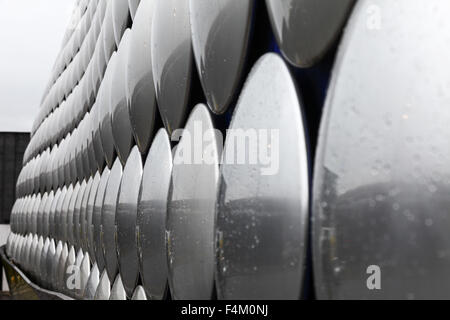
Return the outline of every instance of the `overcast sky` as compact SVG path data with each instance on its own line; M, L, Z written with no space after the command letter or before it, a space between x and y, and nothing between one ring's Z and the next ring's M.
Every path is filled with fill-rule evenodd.
M71 17L75 0L0 0L0 131L17 131L26 132L30 131L34 117L37 113L42 95L50 75L51 70L60 48L66 27Z

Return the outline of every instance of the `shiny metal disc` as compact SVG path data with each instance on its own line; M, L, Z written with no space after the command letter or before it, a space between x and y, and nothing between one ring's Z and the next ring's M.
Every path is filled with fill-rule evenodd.
M83 298L86 300L93 300L95 296L95 293L98 287L99 283L99 278L100 276L98 268L96 263L95 262L93 266L91 269L89 278L84 291Z
M45 259L45 266L46 278L47 282L46 284L49 289L53 289L54 281L53 273L55 261L56 250L55 241L52 239L50 239L46 258Z
M115 218L115 222L117 233L117 249L119 268L122 281L128 297L131 297L137 284L139 273L138 252L136 244L136 224L138 205L138 199L141 185L143 169L141 155L136 145L132 150L124 168L117 204L117 209Z
M101 179L101 175L97 172L94 177L90 193L89 194L88 199L85 216L85 220L82 223L81 230L82 228L82 236L84 240L83 242L85 246L83 250L88 251L92 262L96 261L95 253L93 244L94 242L94 235L92 225L93 227L93 217L95 202L100 183Z
M217 1L203 0L189 0L190 10L193 49L198 72L209 106L214 113L221 114L225 112L235 95L241 79L241 75L245 60L255 3L253 0L221 0Z
M54 257L52 261L51 278L50 276L51 285L51 289L54 290L58 291L60 289L58 281L59 267L59 263L64 246L62 242L63 241L58 241L56 248Z
M148 297L155 300L161 300L165 298L168 286L167 277L167 261L165 237L168 197L173 165L171 147L168 135L165 129L161 128L157 133L151 147L147 157L144 169L139 199L137 222L137 242L140 260L139 265L141 278Z
M117 53L117 57L112 79L110 101L112 120L112 131L114 144L117 154L124 166L127 159L133 143L133 138L131 125L128 108L128 103L126 93L126 73L128 66L128 55L130 40L130 29L127 29L124 34Z
M116 160L111 170L105 192L101 217L101 241L106 269L111 282L114 281L118 272L118 262L116 246L116 230L115 219L120 185L122 178L122 166L118 158Z
M68 248L67 243L64 243L63 248L60 255L57 270L57 283L58 291L61 292L66 292L64 291L66 287L64 280L66 262L68 258L69 253L69 249Z
M61 214L59 222L60 235L60 239L63 241L68 241L67 226L67 222L68 218L71 199L73 198L74 190L73 185L72 186L71 184L67 190L62 207Z
M76 205L78 196L81 190L82 191L85 187L85 181L83 181L81 185L77 181L77 183L74 188L70 201L68 208L67 215L65 223L65 228L67 237L65 238L68 243L73 246L74 244L74 233L73 224L75 207Z
M75 234L76 242L80 248L82 248L85 252L89 251L87 249L86 224L86 218L88 202L89 197L93 186L94 178L90 177L88 181L86 186L82 200L81 205L78 224L75 228ZM74 224L77 219L74 217ZM99 181L100 177L101 176L97 175Z
M135 23L135 18L136 12L139 7L141 0L128 0L128 4L131 17L133 20L133 26ZM149 1L152 2L154 1Z
M71 226L72 228L72 238L73 244L77 250L81 247L80 244L79 230L80 218L82 203L84 195L86 191L87 184L85 180L84 179L81 185L77 196L75 202Z
M118 274L115 280L111 290L111 294L109 300L126 300L126 294L122 281L120 274Z
M112 1L112 10L114 37L116 42L116 46L119 47L123 35L127 26L130 13L129 15L128 1L120 0L122 1Z
M163 1L156 1L154 9L156 13L153 18L153 23L151 41L153 76L158 104L159 110L163 121L166 128L170 134L174 130L182 127L188 108L188 100L191 84L192 60L191 37L189 15L189 5L188 1L169 0Z
M128 57L128 66L126 70L127 92L127 97L131 124L134 137L141 153L145 153L151 141L151 135L154 129L155 114L157 106L156 103L156 96L153 78L151 58L151 34L155 0L142 0L136 14L131 32ZM133 0L129 0L130 5L139 1Z
M94 300L109 300L111 291L111 286L109 278L106 270L104 270L101 275L100 279L94 298Z
M316 294L321 299L450 299L450 280L447 276L450 265L448 252L450 220L449 175L450 150L449 145L450 93L441 86L450 82L450 75L443 66L447 65L450 43L442 40L450 37L450 3L439 1L357 1L339 50L327 99L315 165L313 209L313 257ZM377 275L380 276L380 291L378 286Z
M309 198L308 158L305 140L305 131L300 104L295 84L285 63L277 54L270 53L261 57L253 68L246 82L238 102L226 140L221 171L221 185L216 228L218 297L224 299L299 299L302 287L307 241ZM240 147L236 140L247 137L250 142ZM241 163L242 156L247 160Z
M324 56L340 35L355 2L355 0L342 0L338 1L322 0L305 0L301 1L283 0L266 0L266 3L274 32L282 52L289 62L298 67L309 67L315 64Z
M147 299L144 288L141 286L137 286L135 290L131 299L132 300L147 300Z
M105 267L104 259L103 254L101 234L101 220L103 204L106 189L110 174L110 170L107 168L105 168L102 174L95 200L94 205L92 217L92 223L89 228L90 235L89 233L90 248L94 251L95 257L95 262L96 262L100 272L102 272Z
M189 299L209 299L213 296L215 259L214 248L214 220L219 178L219 159L221 147L214 133L212 120L208 108L202 104L198 104L194 109L190 116L182 137L175 152L171 188L169 199L166 229L169 281L171 292L174 299L184 300ZM209 141L203 147L198 145L204 140ZM191 154L190 158L185 156Z
M102 85L102 89L99 94L98 100L99 106L100 132L100 136L103 150L106 162L109 168L111 168L113 164L115 152L112 128L111 116L112 112L110 104L110 100L111 90L113 78L113 71L115 67L117 61L117 57L116 53L113 53L109 62Z
M81 299L84 295L85 289L87 286L88 280L90 276L90 261L89 254L85 253L82 261L79 268L80 284L79 290L78 288L77 291L77 298Z
M67 190L68 190L66 186L64 186L62 190L61 195L58 201L55 212L55 219L54 217L55 223L54 221L55 227L54 225L55 231L55 239L59 240L63 240L62 237L62 227L61 227L63 212L63 207L66 200L65 200L67 196Z

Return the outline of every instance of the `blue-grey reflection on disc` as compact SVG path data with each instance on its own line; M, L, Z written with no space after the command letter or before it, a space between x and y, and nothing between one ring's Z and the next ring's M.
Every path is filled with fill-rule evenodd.
M442 85L450 83L450 75L442 66L447 64L450 43L442 40L450 38L450 3L439 1L358 1L348 24L339 50L327 99L315 165L313 208L313 260L316 292L319 299L450 299L450 289L448 245L450 241L450 168L449 128L450 109L445 107L450 101L449 90L442 90ZM367 20L369 11L382 20Z
M113 73L110 97L110 105L112 113L112 129L114 145L118 156L124 166L127 159L133 143L133 138L126 93L126 73L128 66L128 53L130 41L130 29L127 29L124 34L117 53L117 61Z
M237 105L226 141L221 172L221 182L216 227L218 296L222 299L299 299L302 287L307 241L307 234L309 203L309 190L308 161L302 112L295 83L286 64L278 54L269 53L261 57L256 63L247 79ZM240 132L245 132L244 139L251 141L248 145L239 146ZM241 163L242 156L247 160Z
M153 18L153 23L151 41L153 76L158 104L159 109L163 122L170 135L174 129L175 130L182 127L188 108L188 103L191 84L192 60L191 37L189 17L189 1L167 0L165 1L156 1L154 9L156 13Z
M217 1L203 0L189 0L192 36L192 41L196 65L209 106L214 113L221 114L225 112L232 101L241 79L241 73L244 65L254 9L254 0L221 0Z
M117 208L115 220L117 235L117 247L119 267L121 278L128 297L131 297L137 284L139 272L138 264L138 252L136 244L136 224L138 205L138 198L141 185L143 169L141 155L136 145L132 150L124 168L117 204Z
M168 135L165 129L161 128L157 133L150 149L145 163L139 199L137 222L137 239L140 261L140 272L143 285L149 298L155 300L161 300L165 298L168 286L167 279L167 261L165 239L168 197L173 165L171 147Z
M168 208L166 229L167 253L169 276L169 284L173 298L181 300L192 299L211 299L213 295L215 258L214 249L214 219L219 177L219 159L222 143L218 138L215 133L209 109L204 104L199 104L194 109L189 118L175 153ZM202 136L206 142L203 146L199 145L202 141Z
M106 270L104 270L101 275L100 279L94 298L94 300L109 300L111 291L111 286L109 278Z
M95 199L92 217L92 223L89 227L89 232L90 246L94 253L96 262L100 272L102 272L105 267L105 264L103 254L101 235L101 221L103 204L105 193L109 178L110 174L110 170L106 167L103 171Z
M116 232L115 219L120 185L122 177L122 166L118 158L116 159L110 173L104 196L103 205L101 216L101 243L103 251L105 264L108 275L111 282L114 282L118 272L118 262L116 246Z
M297 1L287 0L283 1L275 0L266 0L266 4L269 12L274 33L282 52L289 62L298 67L310 67L319 61L333 45L339 36L347 20L349 14L356 0L343 0L339 1L319 0L309 0Z
M156 100L156 96L153 78L151 58L151 34L154 9L154 1L150 0L143 0L139 6L133 24L129 48L129 56L126 76L127 86L127 96L129 108L130 119L134 137L141 153L146 152L151 141L151 135L154 129L155 114L157 107ZM138 2L135 0L130 0L130 2Z

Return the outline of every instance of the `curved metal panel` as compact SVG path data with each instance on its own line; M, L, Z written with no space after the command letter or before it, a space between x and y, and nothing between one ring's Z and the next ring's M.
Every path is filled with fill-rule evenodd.
M171 148L169 138L166 130L162 128L157 133L151 147L146 160L143 175L139 198L136 232L140 261L140 273L144 288L150 299L160 300L164 299L167 293L168 286L167 277L167 262L165 237L168 197L173 165Z
M446 107L450 100L449 91L441 91L441 84L450 82L450 75L442 66L448 63L449 42L441 40L450 36L450 24L447 18L450 13L450 3L438 1L358 1L348 25L338 54L326 103L315 166L313 209L313 261L317 296L322 299L449 299L450 281L447 274L450 265L450 257L446 254L450 240L449 167L445 164L450 161L449 132L450 110ZM377 270L382 273L382 290L368 290L370 274ZM367 12L381 13L381 28L373 21L368 25Z
M219 165L220 147L214 129L210 113L205 105L199 104L194 109L190 116L185 129L175 152L172 179L169 198L166 229L169 282L172 296L176 299L209 299L213 296L215 256L214 251L214 220L219 178ZM202 138L199 139L198 134L209 143L203 150L198 144L202 142ZM207 148L209 155L208 159L202 155ZM192 155L190 159L185 156L189 154Z

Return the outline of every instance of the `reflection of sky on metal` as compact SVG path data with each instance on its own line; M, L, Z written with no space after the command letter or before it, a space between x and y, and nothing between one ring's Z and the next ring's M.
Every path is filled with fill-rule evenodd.
M25 132L30 131L33 120L36 116L44 89L50 76L50 72L60 48L66 27L71 17L75 0L0 0L0 131L18 131Z

